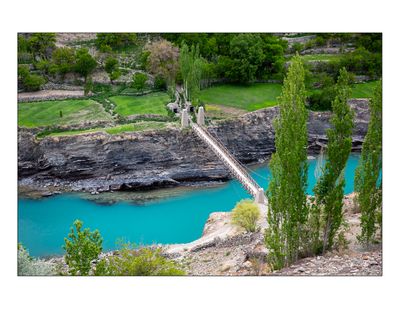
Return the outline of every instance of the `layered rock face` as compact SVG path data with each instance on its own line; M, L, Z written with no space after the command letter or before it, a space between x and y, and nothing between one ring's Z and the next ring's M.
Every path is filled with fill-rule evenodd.
M48 137L37 141L31 133L20 130L18 138L18 173L20 185L39 187L57 186L62 191L76 190L99 191L143 189L177 185L203 181L223 181L230 178L227 170L208 148L189 130L170 129L166 130L126 133L119 135L109 135L105 133L95 133L84 135L57 137ZM275 107L246 114L236 119L228 120L209 127L210 132L215 136L243 163L253 163L266 161L274 150L274 134L272 122L279 112L279 108ZM325 131L329 126L330 112L310 112L308 125L310 154L319 151L321 145L327 142ZM359 150L367 130L369 117L367 100L352 100L349 104L355 109L355 126L353 138L353 150Z

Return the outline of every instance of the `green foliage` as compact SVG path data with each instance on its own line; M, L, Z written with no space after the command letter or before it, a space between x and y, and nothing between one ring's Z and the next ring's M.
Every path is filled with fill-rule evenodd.
M84 48L82 48L76 51L76 60L75 69L79 74L85 78L85 83L87 78L93 71L94 71L97 65L97 63L95 59L90 55L88 49Z
M343 223L343 199L345 182L344 177L344 169L350 153L352 145L353 113L347 102L350 97L351 89L349 85L350 77L346 70L342 68L336 87L336 96L332 104L333 114L330 121L332 128L327 130L328 141L327 150L327 161L323 168L321 177L318 180L314 190L317 207L322 207L323 252L332 247L335 238L339 229Z
M30 73L28 65L25 65L21 64L19 65L18 66L18 81L21 83L24 90L29 91L36 91L40 90L41 87L46 81L43 77L35 74Z
M95 44L100 50L104 52L108 52L112 50L116 50L135 45L137 41L137 37L136 33L96 33L96 39Z
M363 144L360 161L355 174L355 190L357 193L357 201L360 206L361 214L361 234L357 237L361 243L368 245L374 240L378 225L381 225L382 189L382 182L380 175L382 168L382 85L381 80L376 87L374 95L369 105L370 111L370 121L368 127L368 131Z
M167 85L166 81L162 76L158 75L157 75L154 80L154 87L156 90L165 91L167 89Z
M225 62L223 68L225 72L225 76L236 82L244 83L253 82L256 78L256 73L258 68L264 60L263 50L262 48L263 42L258 34L239 34L232 39L230 43L230 57L225 59Z
M84 87L84 94L85 96L89 94L93 89L93 82L91 77L89 77L86 81Z
M37 57L42 58L48 59L51 55L52 50L56 47L55 46L56 38L55 33L34 33L29 36L29 38L27 42L28 46L28 50L32 53L35 58Z
M354 51L343 56L339 66L343 67L344 66L347 70L352 72L356 74L366 74L374 78L382 76L382 53L375 53L368 50L363 47L359 47Z
M139 73L134 74L132 82L132 88L136 89L137 91L141 92L145 89L147 80L148 80L148 76L146 74L138 72Z
M292 52L296 53L300 53L300 50L301 52L304 48L303 44L302 44L298 42L297 42L293 44L291 48L292 50Z
M35 259L31 257L26 249L20 244L18 244L18 276L48 276L55 275L55 269L54 265L39 259Z
M22 64L18 65L18 78L23 80L24 79L30 74L29 67L28 65L27 65Z
M55 66L55 71L63 76L67 73L72 71L74 70L75 62L75 52L73 49L66 47L62 47L54 50L52 56L52 62Z
M180 51L180 56L179 60L180 66L180 72L181 72L187 99L190 101L196 102L199 98L200 86L203 68L203 61L199 55L199 48L194 46L190 49L184 42Z
M119 68L119 64L117 59L113 57L108 57L105 62L105 67L104 65L105 70L108 74L111 81L111 83L115 80L119 78L121 76L121 72Z
M110 56L109 58L108 56L105 62L105 66L104 67L106 72L109 73L110 73L114 71L118 68L118 60L115 58Z
M290 264L298 259L300 248L300 237L302 233L303 226L306 221L308 212L306 200L307 172L308 168L307 159L307 130L306 125L308 114L305 105L306 95L304 81L305 72L300 58L297 54L292 60L282 88L282 93L279 98L280 116L274 122L276 152L271 156L270 167L272 177L267 192L269 201L268 210L268 228L265 235L266 245L269 250L270 263L274 269L278 269Z
M89 275L91 267L91 262L96 259L97 259L102 250L102 243L103 241L98 230L92 232L87 228L82 230L83 222L76 220L71 228L67 238L64 238L65 244L62 248L66 251L65 260L69 268L69 273L72 275Z
M41 76L34 74L30 74L25 78L23 80L23 85L25 90L28 91L36 91L40 90L42 85L45 84L46 80Z
M373 53L382 53L382 33L361 33L357 35L356 45L359 47L362 47Z
M243 228L248 232L255 232L257 227L256 223L260 216L260 212L258 206L251 200L243 200L238 202L235 207L232 211L232 223L239 226Z
M327 74L322 73L318 75L319 83L320 87L317 91L313 91L308 98L309 105L310 109L315 110L321 110L323 111L332 109L332 102L334 99L336 94L335 89L335 83L334 78Z
M100 276L178 276L185 275L184 271L177 263L162 256L161 249L157 248L158 249L144 248L136 249L127 244L115 255L108 258L108 260L102 259L96 266L94 274Z

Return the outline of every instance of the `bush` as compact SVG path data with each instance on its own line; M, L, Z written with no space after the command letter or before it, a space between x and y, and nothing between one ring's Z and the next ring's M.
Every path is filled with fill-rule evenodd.
M147 75L139 72L135 74L134 74L132 82L132 88L136 89L137 91L141 92L145 89L146 83L148 78Z
M46 81L43 77L35 74L29 74L23 81L23 85L25 90L30 91L36 91L40 90L41 87Z
M158 75L157 75L154 80L154 88L157 90L161 90L165 91L167 89L167 85L166 81L162 76Z
M94 274L100 276L108 275L109 276L174 276L185 275L185 273L177 263L162 256L161 253L161 249L142 248L134 250L131 245L127 244L120 250L118 255L110 257L111 258L101 260L96 266Z
M88 275L91 268L91 262L96 259L97 259L102 250L102 239L98 230L92 232L87 228L82 231L83 222L76 220L71 228L67 238L64 238L65 244L62 248L66 251L65 260L69 268L69 273L72 275Z
M253 201L249 200L242 200L236 205L232 212L232 223L239 226L243 228L248 232L255 232L256 228L256 223L260 216L260 212L258 207Z
M55 269L53 265L38 259L33 259L29 254L27 250L20 244L18 244L18 276L47 276L55 274Z

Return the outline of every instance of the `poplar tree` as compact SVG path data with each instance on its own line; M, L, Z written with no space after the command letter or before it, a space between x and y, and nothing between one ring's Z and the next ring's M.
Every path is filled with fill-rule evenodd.
M351 89L349 85L349 73L343 68L340 73L336 87L336 96L332 104L332 108L333 114L330 121L331 128L327 130L328 143L326 151L327 159L325 164L322 170L322 174L318 180L314 190L317 205L321 210L322 220L321 224L322 228L322 252L332 247L336 235L343 222L343 199L345 182L344 177L344 169L351 151L352 143L353 113L347 102L351 93Z
M265 239L267 247L270 251L270 262L274 269L278 269L287 266L299 258L300 236L308 213L306 196L307 176L308 165L307 160L307 129L306 125L308 114L305 107L306 95L304 80L305 72L300 56L296 55L292 60L283 84L282 93L278 99L280 108L280 115L274 122L276 152L271 156L270 167L272 177L267 192L269 200L268 211L268 221L269 227L266 231Z
M361 214L361 234L357 237L361 243L368 245L374 240L377 228L377 224L381 224L382 188L382 181L380 177L380 173L382 168L382 82L379 82L375 90L374 95L369 105L370 113L370 119L366 136L362 148L360 161L355 174L355 190L357 193L357 201L360 206Z
M198 97L200 89L200 83L202 75L204 63L199 54L199 48L198 46L190 48L183 42L180 52L180 59L179 57L180 68L184 84L184 87L187 100L191 101L195 101Z

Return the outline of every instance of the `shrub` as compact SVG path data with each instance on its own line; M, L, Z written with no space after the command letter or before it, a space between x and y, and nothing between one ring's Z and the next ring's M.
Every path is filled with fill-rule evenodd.
M154 80L154 88L157 90L165 90L167 89L167 85L166 81L162 76L158 75L157 75Z
M43 77L35 74L29 74L23 81L24 89L28 91L36 91L40 90L41 87L46 81Z
M239 226L243 228L248 232L255 232L256 228L256 223L260 216L260 212L258 207L253 201L249 200L242 200L236 205L232 212L232 223Z
M69 273L72 275L88 275L91 268L91 262L96 259L101 252L102 248L102 239L98 229L92 232L87 228L82 231L83 222L76 220L71 228L67 238L64 238L65 244L62 248L66 251L65 260L69 268Z
M133 88L140 92L143 92L144 88L145 88L146 84L148 78L147 75L139 72L139 73L134 74L132 84L132 88Z
M87 77L94 71L97 65L97 63L95 59L90 55L88 49L84 48L80 48L76 53L76 60L75 69L80 75L84 77L86 82Z
M20 244L18 244L18 276L46 276L55 274L55 269L53 265L44 261L37 259L32 258L29 254L27 250Z
M119 255L110 257L111 258L101 260L96 266L94 274L102 276L106 275L111 276L171 276L186 275L183 269L175 262L166 258L161 255L161 249L142 248L134 250L131 245L127 244L119 251Z

